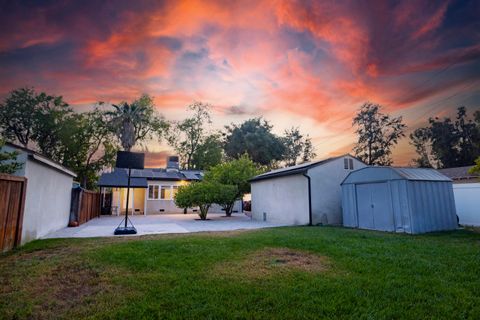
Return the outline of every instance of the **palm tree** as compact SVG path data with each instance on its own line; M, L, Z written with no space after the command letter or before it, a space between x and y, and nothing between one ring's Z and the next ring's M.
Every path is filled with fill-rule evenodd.
M130 151L133 146L135 145L138 139L137 133L137 129L140 123L144 122L147 111L145 106L135 103L129 104L124 102L119 105L112 105L115 110L107 113L111 116L111 121L110 123L113 129L117 134L122 146L125 151Z

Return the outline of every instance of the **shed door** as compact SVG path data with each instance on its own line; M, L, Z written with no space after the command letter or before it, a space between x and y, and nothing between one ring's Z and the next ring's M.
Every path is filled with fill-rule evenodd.
M358 219L360 228L371 229L385 231L394 231L394 221L393 214L390 203L391 203L390 195L388 185L387 183L373 183L369 184L365 184L357 185L357 197Z

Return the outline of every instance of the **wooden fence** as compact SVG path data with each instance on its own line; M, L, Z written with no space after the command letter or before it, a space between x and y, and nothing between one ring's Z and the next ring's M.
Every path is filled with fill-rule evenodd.
M22 229L25 198L27 183L27 179L23 177L19 177L5 174L0 174L0 251L2 252L10 250L21 244L21 239Z
M70 225L74 225L75 221L79 226L80 225L92 219L100 216L101 212L101 194L97 192L90 191L77 188L79 189L72 189L72 201L70 221Z

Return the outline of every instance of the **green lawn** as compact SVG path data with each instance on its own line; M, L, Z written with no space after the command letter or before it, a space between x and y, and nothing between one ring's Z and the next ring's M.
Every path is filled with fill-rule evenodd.
M242 232L213 233L126 238L53 240L36 241L17 251L0 256L0 315L4 318L104 318L127 319L150 318L254 318L258 319L279 318L422 319L454 318L459 319L480 319L480 233L466 230L417 236L400 235L327 227L291 227Z

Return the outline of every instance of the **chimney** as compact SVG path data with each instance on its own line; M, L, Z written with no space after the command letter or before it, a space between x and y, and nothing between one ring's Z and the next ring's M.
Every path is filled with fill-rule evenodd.
M167 157L167 165L166 170L170 172L179 171L179 157L177 156L171 156Z

